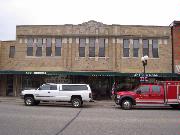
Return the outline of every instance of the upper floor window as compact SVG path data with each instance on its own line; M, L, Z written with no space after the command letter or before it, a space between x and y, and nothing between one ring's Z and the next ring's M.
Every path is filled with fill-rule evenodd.
M79 49L79 57L85 57L85 51L86 39L84 38L80 38Z
M139 40L138 39L134 39L133 42L133 57L138 57L139 49Z
M51 56L52 54L52 42L51 38L47 38L46 43L46 56Z
M55 56L61 56L61 54L62 42L61 38L56 38L55 43Z
M152 41L152 54L153 58L158 58L159 57L158 50L158 40L156 39Z
M33 38L28 38L27 41L27 56L33 56Z
M105 57L105 39L104 38L100 38L99 41L99 57Z
M149 55L149 40L145 39L143 39L143 56L147 55L148 57Z
M124 39L123 42L123 57L129 57L129 49L130 51L129 43L129 39Z
M89 41L89 57L95 57L95 38L90 38Z
M9 58L14 58L15 54L15 46L10 46L9 54Z
M43 46L42 38L38 38L36 46L37 46L36 51L36 56L42 56L42 44Z

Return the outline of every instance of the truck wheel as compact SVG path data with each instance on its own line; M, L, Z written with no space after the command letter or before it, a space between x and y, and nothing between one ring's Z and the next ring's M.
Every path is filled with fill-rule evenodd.
M180 109L180 104L171 104L170 106L175 109Z
M127 110L133 109L132 108L132 101L127 99L126 99L124 100L123 100L121 105L122 109Z
M81 107L82 103L82 101L78 98L73 98L71 102L72 103L72 107L77 108Z
M33 97L25 97L24 102L26 106L33 106L35 103L35 101Z

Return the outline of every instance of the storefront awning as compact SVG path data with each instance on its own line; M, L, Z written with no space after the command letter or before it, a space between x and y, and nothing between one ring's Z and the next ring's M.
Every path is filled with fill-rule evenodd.
M145 75L142 73L125 73L117 72L101 71L93 71L77 72L60 71L16 71L4 70L2 71L1 69L0 74L4 74L21 75L60 75L65 76L69 75L84 76L114 76L131 77L142 77ZM180 75L179 74L167 73L146 73L146 77L154 77L152 78L157 77L180 77Z

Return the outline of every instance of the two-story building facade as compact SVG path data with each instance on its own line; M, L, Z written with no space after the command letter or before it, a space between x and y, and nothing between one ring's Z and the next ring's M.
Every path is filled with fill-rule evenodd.
M146 67L146 76L156 80L168 77L172 74L172 47L171 26L151 26L129 25L108 25L94 21L90 21L77 25L21 25L16 27L16 41L4 41L0 42L0 77L1 75L0 84L1 84L0 91L0 95L3 96L10 95L17 96L22 88L29 87L38 87L40 84L48 82L61 83L89 83L97 97L109 97L113 80L117 79L123 82L136 82L139 78L143 76L143 68L141 60L141 56L149 55L148 63Z

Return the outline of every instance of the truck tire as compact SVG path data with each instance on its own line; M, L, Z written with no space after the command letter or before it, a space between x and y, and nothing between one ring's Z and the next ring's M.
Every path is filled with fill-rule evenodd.
M122 109L127 110L133 109L132 108L132 101L128 99L124 99L121 104Z
M73 98L71 101L72 105L72 107L76 108L80 108L82 106L82 102L81 99L77 98Z
M33 97L29 96L28 96L24 98L24 102L26 106L33 106L35 103L35 101Z
M175 109L180 109L180 104L171 104L170 106Z

